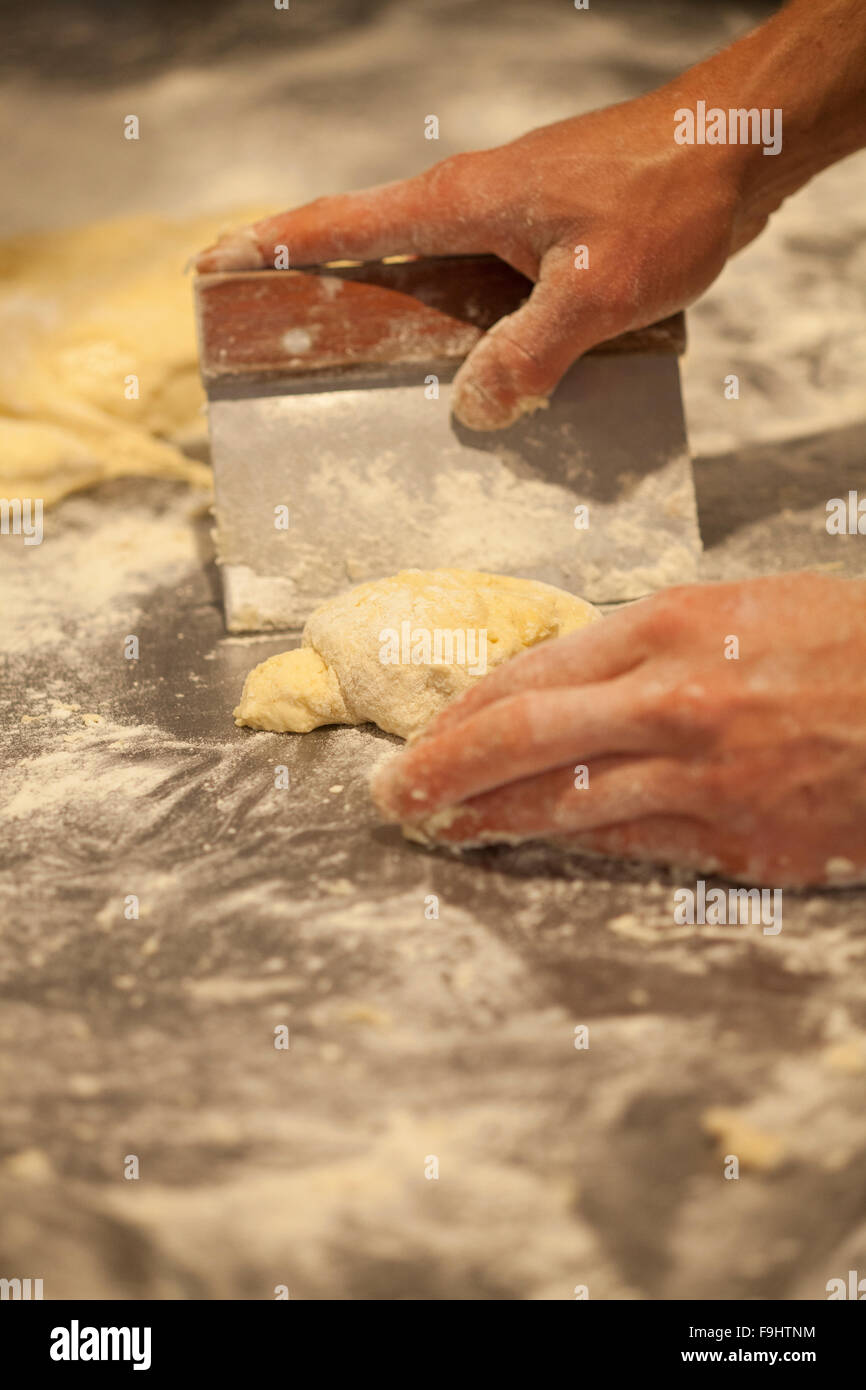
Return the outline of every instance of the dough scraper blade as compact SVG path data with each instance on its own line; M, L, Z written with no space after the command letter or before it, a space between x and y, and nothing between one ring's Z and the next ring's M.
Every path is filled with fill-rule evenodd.
M633 600L666 585L694 580L701 546L679 381L679 357L686 343L683 314L603 343L573 365L545 407L503 431L479 433L463 428L450 413L453 376L475 343L496 320L520 307L532 283L494 256L393 259L372 263L201 275L195 285L200 367L207 394L215 493L215 535L229 631L297 630L316 605L353 585L407 568L457 567L518 575L561 586L599 605Z

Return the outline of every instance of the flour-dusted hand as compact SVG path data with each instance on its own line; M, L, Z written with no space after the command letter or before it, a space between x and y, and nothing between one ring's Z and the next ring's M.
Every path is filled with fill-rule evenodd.
M374 798L387 818L421 826L428 837L445 843L492 842L518 837L549 838L601 852L715 870L752 883L778 886L866 881L866 584L803 573L737 583L671 589L505 664L436 717L422 739L382 767L374 786Z
M859 147L866 134L866 8L852 0L796 0L754 33L665 86L641 98L535 130L500 148L451 157L412 179L354 193L326 197L230 233L196 259L199 272L284 266L277 248L287 248L292 267L348 258L367 260L394 254L496 254L537 283L525 305L496 324L468 356L455 381L453 409L463 424L476 429L503 428L544 402L571 363L595 344L625 331L645 326L693 302L718 275L729 256L756 236L780 202L821 168ZM784 118L774 153L752 143L679 143L674 134L685 129L678 112L696 111L705 108L781 111Z
M201 271L273 266L278 245L287 246L293 267L343 258L368 260L390 254L496 254L537 283L525 304L496 324L464 362L455 382L453 409L470 429L502 428L544 401L571 363L592 346L623 331L651 323L695 299L719 273L738 236L736 194L729 171L731 164L674 143L671 102L654 96L534 131L506 147L449 158L412 180L324 199L233 233L197 259ZM574 265L582 256L589 262L584 269Z

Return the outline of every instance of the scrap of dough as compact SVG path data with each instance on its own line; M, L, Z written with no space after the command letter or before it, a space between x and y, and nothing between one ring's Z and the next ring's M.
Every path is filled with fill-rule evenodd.
M203 442L206 436L198 369L191 280L182 273L186 262L224 226L250 221L262 211L246 209L179 220L137 216L41 234L21 235L0 243L0 332L4 345L0 363L0 492L7 497L39 497L48 506L69 493L115 476L140 475L176 478L209 488L211 470L183 453L176 440Z
M771 1171L779 1166L785 1154L785 1144L780 1136L759 1129L739 1111L730 1107L716 1106L705 1110L700 1119L705 1132L717 1139L721 1156L726 1157L728 1153L736 1155L744 1167L760 1171Z
M333 723L351 724L359 721L353 719L344 702L337 674L311 646L303 646L259 664L247 677L240 705L234 712L236 724L274 732L308 732L321 725Z
M469 643L486 631L486 671L521 651L584 626L600 617L597 610L580 598L541 582L478 572L446 569L433 571L405 570L391 577L365 583L318 607L306 622L300 648L275 656L255 667L246 680L241 700L234 712L236 725L275 731L307 732L322 725L374 722L383 730L408 738L421 731L439 710L481 678ZM464 661L386 663L379 659L387 633L404 634L406 623L412 642L416 633L463 633L467 642Z

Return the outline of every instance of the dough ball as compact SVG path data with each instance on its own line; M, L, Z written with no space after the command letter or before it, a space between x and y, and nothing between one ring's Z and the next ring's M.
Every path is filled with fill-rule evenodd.
M484 573L446 569L433 571L405 570L392 577L365 583L315 609L304 628L301 648L275 656L254 668L246 680L241 700L234 712L237 725L274 731L307 732L321 725L373 723L406 739L422 730L438 711L505 660L541 642L572 632L601 617L588 602L542 582Z

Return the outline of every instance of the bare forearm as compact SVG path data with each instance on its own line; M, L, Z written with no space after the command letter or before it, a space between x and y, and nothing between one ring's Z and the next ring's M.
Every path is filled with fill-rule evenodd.
M767 157L759 144L739 144L735 150L719 150L719 165L732 172L756 216L765 216L822 169L866 145L866 4L861 0L793 0L767 22L725 50L702 62L653 94L653 99L666 101L678 108L693 107L702 100L708 109L756 108L761 111L780 112L781 141L778 153Z

